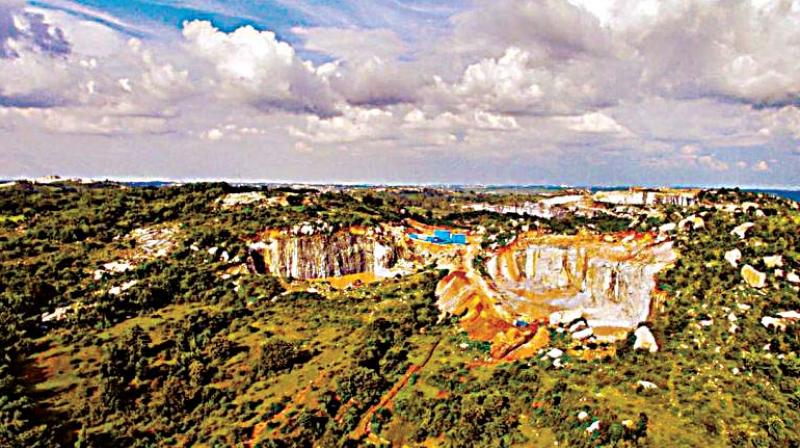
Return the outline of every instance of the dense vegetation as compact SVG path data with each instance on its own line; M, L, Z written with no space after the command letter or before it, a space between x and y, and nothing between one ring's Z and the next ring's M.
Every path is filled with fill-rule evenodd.
M800 270L800 215L794 202L735 191L705 192L701 203L686 209L663 207L658 214L567 216L549 219L464 211L459 205L472 202L510 203L533 199L534 195L416 189L328 191L233 187L225 184L196 184L158 188L126 188L115 184L81 185L66 183L47 186L21 183L0 192L0 446L52 447L161 446L461 446L660 446L800 446L800 338L797 324L779 332L760 325L761 317L799 308L798 289L771 274L762 257L781 254L785 273ZM632 338L615 344L616 355L587 359L567 351L562 369L543 356L511 363L487 363L487 344L466 339L455 318L440 318L433 289L443 273L433 268L376 283L337 289L323 282L295 284L242 269L248 258L247 243L261 231L321 220L335 229L411 219L466 228L484 227L499 245L525 227L554 233L644 231L692 214L703 217L704 228L675 234L680 260L657 279L664 296L651 327L662 348L657 354L634 351ZM165 257L141 257L136 265L120 272L102 272L104 264L145 251L142 242L131 236L141 228L170 229L171 249ZM267 197L288 196L287 204L273 207L242 206L222 209L217 200L226 193L259 190ZM770 274L767 288L749 288L722 254L740 247L743 262ZM745 241L731 234L734 226L753 221ZM755 207L724 211L714 203L756 203ZM64 309L64 319L43 321L42 314ZM553 331L552 346L565 345L565 336ZM638 380L654 383L658 388L642 388Z

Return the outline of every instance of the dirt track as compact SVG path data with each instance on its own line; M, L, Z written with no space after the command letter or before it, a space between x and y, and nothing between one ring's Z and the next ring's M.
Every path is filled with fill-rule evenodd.
M364 435L370 433L370 423L373 415L379 409L388 406L399 392L408 382L411 376L425 367L432 357L441 340L437 340L432 346L424 360L419 364L411 365L401 379L393 385L393 386L381 399L378 404L371 406L363 416L359 424L353 434L352 433L350 438L359 439Z

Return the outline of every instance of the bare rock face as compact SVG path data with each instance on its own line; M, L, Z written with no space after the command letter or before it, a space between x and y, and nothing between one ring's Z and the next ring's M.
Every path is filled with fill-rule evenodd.
M379 277L386 277L393 274L392 268L402 256L404 246L396 242L392 234L377 229L351 229L332 233L294 234L273 232L259 244L251 246L253 264L256 269L279 276L300 279L316 279L342 276L363 273L372 273Z
M487 264L488 271L497 288L510 296L509 305L520 314L529 314L531 304L545 305L557 310L580 310L591 327L617 327L634 328L638 323L646 320L650 311L651 295L655 288L655 274L676 258L670 242L657 242L644 238L630 240L625 243L618 241L607 241L590 237L544 236L531 238L521 238L508 247L500 250Z
M546 346L546 341L534 337L545 325L554 326L563 333L568 327L570 337L576 341L600 342L617 340L648 319L655 290L655 274L673 262L678 257L669 241L651 234L588 235L564 236L527 233L519 235L509 245L487 253L488 257L481 270L474 262L480 246L468 246L462 254L462 258L440 282L436 289L437 304L442 313L460 316L461 327L473 339L492 342L491 356L497 359L520 359ZM646 327L642 327L648 334L637 334L644 350L654 351L659 348Z
M631 189L622 191L598 191L593 196L593 201L604 203L618 205L646 205L651 206L661 204L667 204L685 207L694 204L697 199L698 190L668 189L648 190L650 189Z

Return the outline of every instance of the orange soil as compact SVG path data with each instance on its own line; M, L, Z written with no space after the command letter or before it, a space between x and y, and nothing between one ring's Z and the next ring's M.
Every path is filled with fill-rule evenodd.
M321 279L315 279L310 281L315 282L328 282L334 289L344 289L357 283L365 284L372 283L379 281L380 279L372 273L368 272L361 273L351 274L338 277L329 277Z

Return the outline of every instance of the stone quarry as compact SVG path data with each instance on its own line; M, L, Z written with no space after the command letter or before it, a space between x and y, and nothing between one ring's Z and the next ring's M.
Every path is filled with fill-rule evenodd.
M408 267L433 262L449 272L439 282L436 293L442 315L459 315L462 327L472 339L491 341L493 357L511 359L532 355L539 345L547 344L547 337L541 333L548 326L561 325L578 341L610 342L624 337L650 318L656 293L655 275L675 260L677 255L666 237L629 232L611 235L547 235L528 232L519 234L508 245L494 249L482 249L476 237L461 247L438 247L434 244L412 240L404 227L383 225L370 228L352 228L335 231L305 226L283 231L267 231L249 247L253 270L298 280L330 279L366 273L376 280L408 272ZM475 262L479 255L482 264Z
M437 290L440 309L445 313L462 316L461 323L471 338L492 341L492 355L496 358L519 359L519 352L532 353L548 342L540 334L542 326L548 325L570 333L573 340L589 342L610 342L624 337L650 318L657 292L655 275L678 258L670 241L647 234L592 235L586 234L573 236L520 234L510 244L490 252L483 268L476 269L473 262L475 247L466 249L463 263L441 281ZM647 341L646 351L657 347L655 341Z
M654 275L677 257L670 242L655 240L648 235L632 235L602 238L591 235L567 236L542 235L522 235L508 246L500 249L487 263L487 270L507 306L513 314L532 320L544 317L544 311L579 310L591 328L634 328L638 323L648 320L652 294L655 289Z
M369 273L379 277L388 277L400 273L396 263L409 255L402 233L387 226L366 229L360 228L351 228L335 232L313 231L292 232L274 231L267 231L262 239L250 246L250 256L256 271L273 274L281 277L306 280L339 277L355 274Z

